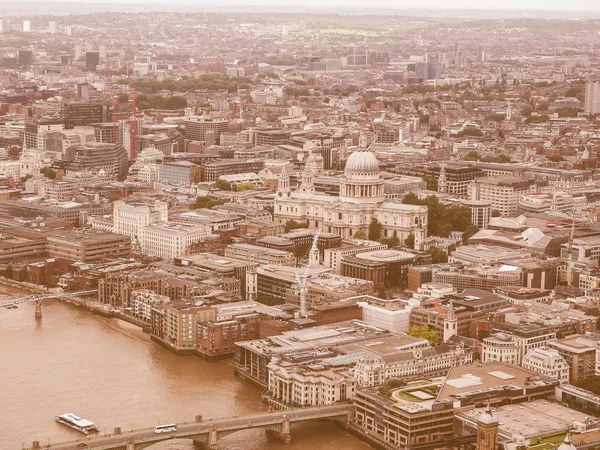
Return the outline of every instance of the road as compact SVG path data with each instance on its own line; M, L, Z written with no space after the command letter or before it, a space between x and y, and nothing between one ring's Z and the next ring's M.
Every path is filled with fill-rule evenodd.
M218 431L239 430L247 428L267 428L271 424L275 425L281 423L283 415L287 415L292 422L315 419L320 417L325 418L351 412L353 407L350 403L319 408L314 407L302 409L281 411L250 416L208 420L201 423L191 423L178 425L178 429L175 433L163 434L155 434L153 428L144 429L118 435L102 435L86 437L78 441L73 441L65 443L53 444L49 446L42 446L43 449L60 450L80 450L79 444L83 442L87 443L87 449L102 449L125 445L126 441L130 438L134 438L136 442L144 440L154 440L158 441L165 440L168 436L174 438L184 438L201 433L207 433L213 425L217 426Z

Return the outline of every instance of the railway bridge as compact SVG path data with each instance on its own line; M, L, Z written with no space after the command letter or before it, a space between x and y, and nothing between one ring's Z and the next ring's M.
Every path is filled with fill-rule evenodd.
M218 440L237 431L260 428L277 437L285 443L291 443L291 430L304 422L326 420L336 421L345 425L350 423L354 414L354 404L346 404L278 411L263 414L217 419L202 421L201 416L197 416L196 421L177 425L177 431L165 433L154 433L154 427L124 432L117 428L110 434L91 436L85 439L42 446L35 440L30 450L81 450L82 448L98 450L141 450L149 447L158 442L175 439L189 439L209 450L218 450Z

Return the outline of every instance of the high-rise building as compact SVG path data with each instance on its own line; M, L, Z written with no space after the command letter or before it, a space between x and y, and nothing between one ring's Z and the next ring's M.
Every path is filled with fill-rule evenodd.
M89 101L89 87L88 83L78 83L77 86L77 95L79 99L82 99L86 101Z
M33 60L33 51L31 50L19 50L18 53L17 59L18 65L28 65L32 64Z
M57 22L53 21L50 21L49 24L49 31L52 35L53 34L57 33L58 25L57 27Z
M214 135L216 144L220 144L220 134L228 131L228 121L223 118L214 118L198 116L190 116L185 122L185 139L189 141L206 141L206 132L210 130L214 131Z
M126 177L128 172L128 156L126 151L122 146L113 144L91 142L84 145L76 146L68 148L66 158L68 162L66 168L71 171L87 171L104 176L109 179L115 179L122 182Z
M100 123L108 121L108 107L101 103L75 102L72 102L63 104L63 118L66 128L72 128L75 126L83 126L95 123Z
M23 21L23 31L26 32L31 32L31 22L29 21Z
M100 59L103 60L107 57L107 50L106 45L99 45L98 50Z
M0 20L0 33L4 32L4 21L2 20Z
M96 68L100 63L100 56L99 52L86 51L85 56L85 58L86 68L91 69L96 69Z
M83 55L83 45L81 44L76 44L74 47L74 58L75 60L79 60Z
M584 112L587 114L596 114L600 113L600 82L587 82L585 92L585 97Z
M485 62L486 60L486 48L485 44L481 44L479 50L479 61L481 62Z
M72 36L72 27L70 26L65 26L64 29L64 34L69 35L67 36Z

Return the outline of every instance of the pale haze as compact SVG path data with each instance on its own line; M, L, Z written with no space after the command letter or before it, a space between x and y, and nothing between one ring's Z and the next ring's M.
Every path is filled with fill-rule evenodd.
M596 0L574 0L569 2L536 0L513 0L484 2L476 0L459 0L451 2L439 0L425 0L420 2L406 1L375 0L367 3L359 0L331 0L325 1L313 0L282 2L271 0L240 0L208 1L180 0L166 3L159 1L135 0L105 0L101 1L91 0L80 0L79 3L151 4L185 5L194 5L200 9L204 7L248 6L252 7L261 6L283 8L288 7L292 8L305 7L312 9L327 8L350 8L355 9L374 8L403 10L408 9L475 9L480 10L484 9L501 10L517 9L524 10L579 10L600 11L600 3ZM56 0L62 2L70 2L70 0Z

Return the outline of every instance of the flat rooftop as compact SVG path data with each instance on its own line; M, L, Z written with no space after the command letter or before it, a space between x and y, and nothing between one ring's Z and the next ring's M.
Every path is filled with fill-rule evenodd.
M513 437L519 436L529 440L534 437L545 434L551 434L570 429L576 421L584 424L589 415L579 412L555 402L543 401L536 401L491 408L498 421L501 434ZM482 407L468 410L457 414L459 416L475 422L486 408Z
M463 396L477 392L484 393L488 391L491 393L505 386L512 386L520 389L537 386L541 387L547 385L554 383L554 381L540 375L535 372L513 365L502 363L477 363L472 365L456 367L450 369L445 382L439 395L437 400L458 400Z

